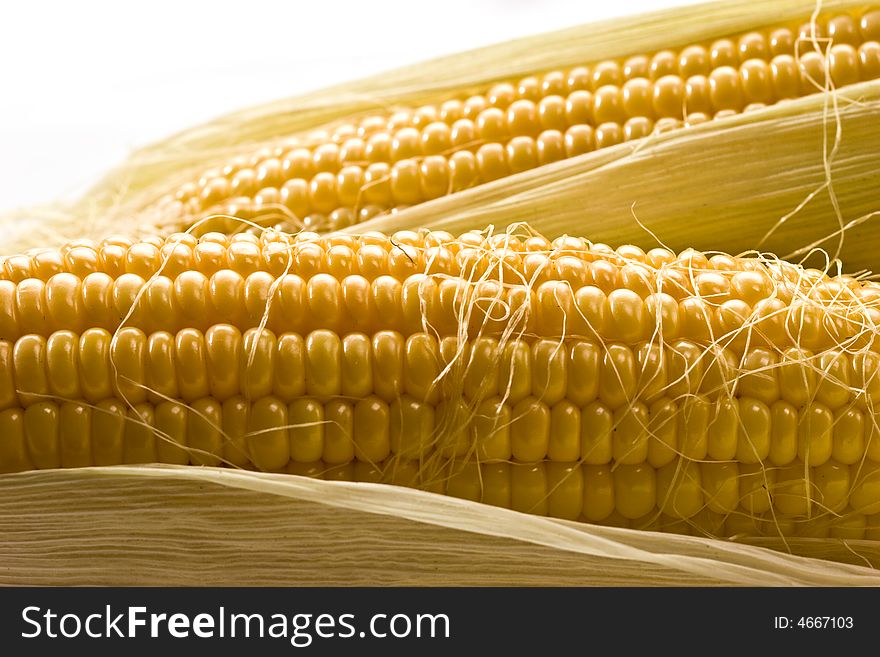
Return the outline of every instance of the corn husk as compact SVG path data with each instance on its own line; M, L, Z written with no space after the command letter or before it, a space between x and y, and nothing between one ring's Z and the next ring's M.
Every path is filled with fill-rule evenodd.
M196 467L118 467L24 473L0 477L0 583L52 585L447 585L622 586L632 585L769 586L796 585L880 585L880 574L870 566L880 562L880 544L866 541L802 541L791 549L823 558L797 556L775 549L732 542L595 526L543 518L401 487L324 481L292 476ZM827 556L842 557L855 563L832 563Z
M593 526L531 516L404 488L311 480L295 476L190 467L125 466L0 475L0 584L321 585L880 585L878 542L811 539L718 540ZM869 82L581 156L361 224L356 230L389 230L422 226L460 230L525 221L548 236L578 234L596 241L744 252L755 250L826 265L816 246L843 259L845 271L880 270L877 191L880 181L880 82ZM712 3L583 26L456 55L231 115L142 149L75 204L0 218L1 252L56 244L68 238L150 230L144 208L175 186L214 163L278 137L296 135L372 110L429 103L500 80L637 52L678 46L803 17L814 9L813 2L747 0ZM822 2L823 9L852 7L859 2Z

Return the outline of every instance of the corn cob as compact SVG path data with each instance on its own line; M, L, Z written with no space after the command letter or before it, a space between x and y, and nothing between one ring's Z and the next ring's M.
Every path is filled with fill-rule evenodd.
M139 242L115 237L96 244L83 241L5 259L0 272L0 471L157 462L238 467L357 481L381 481L423 488L528 512L614 525L716 535L761 534L880 537L880 343L876 339L880 285L806 269L769 258L607 246L572 237L549 240L523 229L499 234L405 231L393 235L243 234L173 235Z
M646 55L640 55L499 83L474 95L383 115L374 114L315 133L304 140L283 140L229 160L157 201L158 223L184 230L207 215L222 214L289 229L334 230L395 210L559 160L675 128L762 107L784 100L880 77L880 10L873 8L857 13L842 13L820 18L817 23L791 24ZM240 221L220 217L197 225L199 231L240 229Z

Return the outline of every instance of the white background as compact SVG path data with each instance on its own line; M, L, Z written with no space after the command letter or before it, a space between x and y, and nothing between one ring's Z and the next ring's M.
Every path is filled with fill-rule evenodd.
M616 0L609 2L566 0L434 0L430 2L387 0L286 2L281 0L154 0L147 2L97 0L51 1L0 0L0 211L67 198L77 194L136 148L225 113L430 58L522 36L620 15L633 14L694 0Z

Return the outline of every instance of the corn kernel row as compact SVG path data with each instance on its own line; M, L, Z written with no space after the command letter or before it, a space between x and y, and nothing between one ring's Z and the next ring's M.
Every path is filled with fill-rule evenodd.
M251 403L234 397L222 404L207 398L188 407L172 402L128 408L112 400L91 407L75 402L40 402L25 409L8 409L0 412L0 471L153 462L215 465L224 461L244 467L250 458L279 460L286 454L303 459L273 469L330 479L379 481L427 487L448 494L541 515L653 528L676 519L691 520L698 529L706 513L717 516L715 522L759 522L773 512L795 532L801 524L807 532L829 531L836 519L846 520L851 532L873 524L880 509L880 463L846 465L833 460L812 467L798 460L780 468L731 462L694 462L676 458L657 468L644 463L609 466L575 462L485 463L454 461L428 483L419 461L408 460L404 451L394 453L404 438L391 420L395 415L377 401L363 400L355 406L342 402L323 406L305 401L286 406L270 398ZM328 418L326 435L320 441L313 438L315 418ZM382 438L360 435L378 428Z
M374 232L353 235L338 233L326 235L304 231L294 234L266 229L259 234L210 232L199 237L185 233L174 233L164 238L155 236L135 240L125 236L112 236L100 241L74 240L57 249L37 248L22 254L0 256L0 279L17 283L33 277L44 281L59 273L71 273L80 278L99 271L115 279L126 273L148 278L158 273L173 278L192 269L209 276L224 268L245 276L261 270L276 276L292 271L305 278L324 272L339 278L356 273L372 279L384 274L403 278L412 273L431 273L431 269L456 276L482 276L504 265L501 270L523 269L522 279L538 283L556 278L614 288L628 284L628 279L668 270L707 275L705 288L726 285L717 277L749 272L765 273L779 283L793 283L826 291L828 298L846 293L845 288L880 299L880 284L841 275L831 279L821 271L800 268L782 261L762 261L752 258L735 258L723 253L709 254L687 249L677 255L662 247L646 252L632 244L615 248L567 235L550 241L541 236L471 231L455 236L445 231L401 230L388 236ZM585 263L602 262L609 272L591 276L576 260ZM766 287L770 282L749 284Z
M676 397L701 394L713 399L733 390L769 405L781 399L799 407L816 400L834 412L852 403L863 406L880 402L880 354L831 349L816 353L796 348L781 351L755 346L739 357L731 349L703 346L691 339L677 339L661 344L642 342L632 346L619 342L576 339L505 339L483 336L467 342L453 335L438 339L431 333L415 332L406 337L394 331L338 333L322 328L305 335L254 328L243 331L230 324L215 324L205 332L192 328L146 334L138 328L124 327L113 335L104 328L89 328L80 335L66 329L45 337L30 333L13 342L0 341L0 370L7 385L0 400L0 407L14 405L16 380L22 401L31 394L102 399L114 390L112 367L138 385L124 387L134 401L146 399L145 385L162 395L190 400L209 393L222 399L239 392L254 397L274 392L287 400L299 395L363 395L372 390L389 401L404 390L423 400L434 399L442 386L432 386L433 380L460 378L465 396L474 400L497 393L516 403L532 394L551 405L567 397L581 406L597 397L614 410L643 395L649 403L665 395ZM417 364L419 384L409 369Z
M574 337L633 345L660 340L669 345L680 339L693 340L703 349L711 343L729 359L759 362L764 369L773 370L790 360L813 364L827 376L838 359L837 349L859 350L854 359L872 368L880 343L876 338L878 310L855 296L841 300L779 298L766 280L742 271L732 277L733 285L720 292L696 282L702 296L643 291L645 296L625 287L606 292L592 284L573 288L569 282L547 281L533 289L525 285L503 285L490 281L471 283L458 278L414 274L403 280L383 275L371 282L357 274L339 280L328 274L317 274L306 281L294 273L274 279L264 271L245 277L223 269L209 278L197 272L187 272L172 280L161 275L147 283L137 275L127 273L115 280L97 271L81 281L72 274L56 274L46 282L29 278L17 284L0 280L0 340L47 336L57 331L114 330L161 331L206 331L215 324L230 323L244 331L263 325L276 333L296 332L302 334L321 328L340 333L392 330L407 336L428 330L444 338L466 334L472 338L494 338L506 334L552 338Z
M278 405L297 404L303 397L368 399L386 409L399 403L417 415L410 432L419 444L432 445L436 429L453 455L469 451L468 441L454 437L472 423L481 460L583 460L588 463L649 463L658 468L679 454L694 460L710 459L783 465L797 457L814 466L833 458L850 465L865 457L880 462L880 426L875 410L880 410L880 358L827 352L814 365L795 361L774 369L765 366L772 352L752 352L746 369L741 371L729 353L707 358L695 344L685 341L667 349L646 344L635 352L622 344L514 340L501 347L496 340L482 338L469 345L417 333L407 339L387 330L370 337L357 332L342 337L328 330L276 336L253 328L243 334L232 325L216 325L204 335L193 329L145 336L139 329L123 328L114 336L101 329L90 329L80 336L64 330L46 338L29 334L13 344L0 341L0 381L5 382L0 409L44 403L46 399L82 400L93 404L113 397L132 405L171 399L191 403L210 397L219 404L239 395L248 400L273 399Z

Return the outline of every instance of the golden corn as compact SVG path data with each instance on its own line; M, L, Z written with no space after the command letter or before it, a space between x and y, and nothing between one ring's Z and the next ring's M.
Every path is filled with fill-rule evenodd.
M822 15L816 24L780 26L686 47L544 74L497 84L479 94L388 114L369 116L316 133L303 142L282 141L212 169L157 202L165 224L184 229L208 214L224 214L290 229L335 230L375 216L576 155L686 125L693 125L823 90L827 84L838 87L880 77L880 10L873 8L859 14ZM231 219L216 219L199 226L198 231L232 230L239 225Z
M880 525L880 345L880 285L769 260L625 246L615 249L568 236L551 241L532 234L413 232L351 236L266 232L261 235L176 235L141 242L113 237L98 244L82 241L4 259L0 284L0 471L156 462L240 467L356 481L379 481L414 486L532 513L622 526L725 535L742 533L861 537L874 535Z

